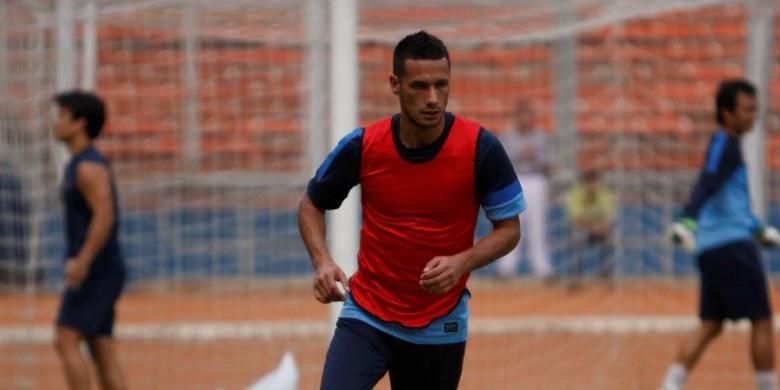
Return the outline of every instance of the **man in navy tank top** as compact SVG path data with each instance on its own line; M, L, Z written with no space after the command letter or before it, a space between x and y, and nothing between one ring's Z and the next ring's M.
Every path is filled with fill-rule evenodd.
M55 95L54 100L59 110L54 127L54 136L67 146L72 157L66 166L61 187L64 212L66 244L65 267L65 288L56 321L55 345L64 369L69 389L90 389L90 370L88 362L80 348L81 341L85 341L95 364L101 389L125 389L126 383L116 355L116 347L112 337L116 303L125 282L125 268L118 241L118 218L117 196L112 173L107 160L93 145L93 141L101 134L106 116L105 105L99 97L91 93L80 91L70 91Z

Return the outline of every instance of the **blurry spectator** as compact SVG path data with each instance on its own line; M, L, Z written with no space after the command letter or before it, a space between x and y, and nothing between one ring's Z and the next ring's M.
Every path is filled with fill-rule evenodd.
M612 256L613 252L612 232L614 227L616 206L612 192L599 182L599 175L597 171L591 170L582 174L580 183L574 186L567 195L567 211L572 233L573 240L572 261L570 265L571 287L577 287L583 272L583 265L586 259L595 257L598 262L598 269L600 276L606 280L611 280L614 268Z
M535 276L545 278L552 276L547 239L547 217L548 177L551 170L552 154L547 133L535 126L535 109L531 100L523 97L516 102L513 123L501 133L501 140L508 155L512 161L522 187L528 208L521 216L523 236L519 245L510 253L498 260L498 274L502 277L513 277L517 270L521 252L528 252L531 268Z

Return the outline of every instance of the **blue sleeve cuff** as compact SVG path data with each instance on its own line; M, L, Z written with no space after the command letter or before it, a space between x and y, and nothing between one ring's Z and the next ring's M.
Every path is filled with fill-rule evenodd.
M481 204L485 211L487 217L491 220L502 220L517 216L525 210L527 206L520 183L516 179L512 183L501 189L492 193L488 194L481 199Z
M525 211L527 207L526 202L522 193L517 193L515 197L501 204L490 206L483 206L487 217L492 221L502 220L514 217Z
M502 205L516 198L518 194L522 196L523 192L522 188L519 182L515 179L513 182L501 189L488 194L482 197L480 201L483 207L488 208Z

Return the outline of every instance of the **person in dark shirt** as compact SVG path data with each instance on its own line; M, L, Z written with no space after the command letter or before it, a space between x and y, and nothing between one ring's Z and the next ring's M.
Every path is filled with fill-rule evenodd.
M118 212L117 195L112 173L106 158L93 146L93 140L100 135L106 116L105 104L95 94L79 91L70 91L55 95L54 100L58 108L58 114L54 127L55 137L66 145L72 156L65 169L61 190L65 216L66 253L65 260L65 288L56 322L55 345L63 366L69 389L90 390L90 368L81 352L80 343L86 341L103 389L125 389L126 383L116 353L116 347L112 337L116 304L125 282L125 268L118 240Z

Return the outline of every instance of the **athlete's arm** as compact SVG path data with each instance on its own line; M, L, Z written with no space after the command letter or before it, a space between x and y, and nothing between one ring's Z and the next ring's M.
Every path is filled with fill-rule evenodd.
M115 221L114 204L109 171L103 164L87 161L79 163L76 174L76 186L86 201L92 213L92 217L87 232L85 241L76 256L67 262L65 273L67 285L72 288L78 287L86 276L90 266L98 252L103 248L111 232Z
M720 190L740 163L739 143L729 139L725 133L720 133L714 136L708 148L705 164L690 197L689 201L685 206L681 217L696 220L701 209L708 199Z
M315 269L314 292L315 298L322 303L345 300L344 295L337 286L339 281L348 290L348 278L332 258L327 248L325 214L326 210L338 208L347 196L351 188L359 183L359 171L363 129L356 129L342 139L317 170L315 176L309 181L307 192L299 204L298 217L300 235L309 254L312 264Z
M478 241L476 245L461 254L466 268L471 271L486 265L510 252L519 242L521 235L521 226L519 216L515 216L510 218L498 221L491 221L493 226L493 230Z
M325 210L319 209L306 194L299 204L298 217L300 234L315 270L314 293L317 300L322 303L327 303L335 301L343 301L345 297L336 284L340 282L348 291L348 279L344 273L333 260L327 248L326 241L326 233Z

